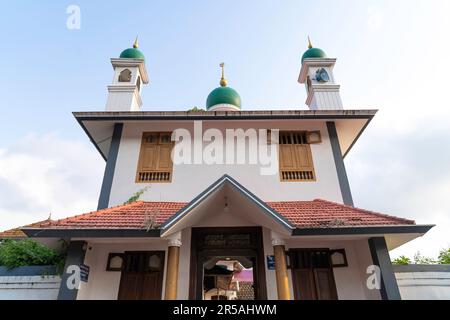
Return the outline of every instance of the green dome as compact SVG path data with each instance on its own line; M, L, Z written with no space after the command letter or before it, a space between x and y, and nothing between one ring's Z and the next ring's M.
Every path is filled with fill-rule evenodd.
M222 86L215 89L208 95L206 105L207 109L219 104L228 104L236 106L237 108L241 108L241 99L238 93L233 89L229 87L223 86Z
M326 58L326 54L322 49L311 47L313 48L310 48L303 54L302 59L302 63L303 63L305 59L312 58Z
M144 54L139 50L136 48L129 48L125 50L120 54L120 58L124 58L139 59L145 60Z

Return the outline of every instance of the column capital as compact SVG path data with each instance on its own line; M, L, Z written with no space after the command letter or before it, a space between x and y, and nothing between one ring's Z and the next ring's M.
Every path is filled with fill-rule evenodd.
M272 241L272 246L278 246L285 245L285 241L282 239L277 238L273 238Z
M167 239L169 240L168 242L168 246L171 247L181 247L182 244L181 239L176 238L174 239Z
M166 238L168 241L168 246L171 247L181 247L182 243L181 238L181 232L179 231L175 233L170 235Z
M285 242L281 235L273 231L271 231L271 236L272 246L286 245L285 244Z

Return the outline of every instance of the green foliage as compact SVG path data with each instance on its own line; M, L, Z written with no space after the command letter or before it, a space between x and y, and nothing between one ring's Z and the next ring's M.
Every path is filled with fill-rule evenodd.
M189 108L188 112L201 112L205 111L204 109L196 107L194 107L190 109Z
M58 252L30 239L26 239L24 240L4 240L0 245L0 265L5 266L9 269L22 266L56 265L60 271L64 263L65 255Z
M414 263L417 264L422 264L427 265L432 264L436 264L437 262L431 258L422 256L420 252L418 250L414 256Z
M411 260L407 257L402 255L402 256L399 257L393 260L392 263L396 265L406 265L411 264Z
M446 249L442 249L439 254L438 259L438 263L441 264L450 264L450 247Z
M124 205L130 204L135 202L139 200L142 195L143 194L147 191L149 187L148 186L140 190L135 193L125 202L124 201Z
M424 257L418 250L414 256L413 261L409 258L405 256L401 256L393 260L392 259L392 263L397 265L418 264L423 264L427 265L434 264L450 264L450 247L446 249L442 249L440 252L437 260L434 259L429 257Z

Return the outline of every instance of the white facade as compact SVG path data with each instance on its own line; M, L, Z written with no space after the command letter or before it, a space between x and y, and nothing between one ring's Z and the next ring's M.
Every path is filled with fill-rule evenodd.
M322 143L311 145L316 181L310 182L281 182L277 164L275 174L271 175L261 175L260 170L262 165L240 164L231 165L219 164L204 165L200 164L188 164L174 165L172 183L153 183L147 184L135 182L137 166L143 132L156 131L172 131L179 128L185 128L192 132L194 121L176 122L128 122L124 124L114 175L110 198L109 207L120 204L129 199L132 194L150 184L150 189L142 195L141 199L147 201L166 201L189 202L196 196L224 174L228 174L264 201L312 200L318 198L342 203L343 201L327 129L324 121L289 120L291 121L243 121L211 122L203 121L203 131L209 128L216 128L223 132L227 129L240 128L246 130L250 128L261 129L300 130L314 131L319 129L322 137ZM204 142L203 147L210 143Z
M109 252L120 253L126 251L144 251L161 250L165 251L165 266L167 262L167 250L168 244L167 240L157 239L138 240L130 239L120 239L120 241L111 239L90 239L89 244L90 250L86 253L85 264L90 266L89 282L81 284L77 299L82 300L98 299L103 300L117 300L122 272L114 271L105 271ZM292 238L286 240L286 251L290 248L318 248L345 249L348 261L348 267L334 268L333 271L339 300L380 300L379 290L370 290L365 286L368 275L366 271L367 267L372 264L367 239L327 239L321 240L317 238L304 239L300 238ZM182 231L182 241L178 279L177 299L182 300L189 299L191 227ZM268 300L277 300L277 294L275 270L268 270L266 260L265 267L267 294ZM264 256L273 255L273 248L271 242L269 229L263 227ZM291 271L288 270L291 299L294 299ZM226 226L244 226L238 222L231 222ZM201 226L218 226L210 221ZM165 284L166 271L162 282ZM163 285L162 296L165 294Z

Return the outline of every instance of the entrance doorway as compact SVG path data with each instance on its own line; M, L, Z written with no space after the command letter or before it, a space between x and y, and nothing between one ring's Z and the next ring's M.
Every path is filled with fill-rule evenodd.
M264 259L262 244L262 230L258 227L241 227L237 228L192 228L191 255L190 284L190 299L203 300L242 300L267 299Z
M162 295L162 287L164 267L164 251L149 251L145 252L125 252L124 259L124 266L122 271L118 299L121 300L160 300Z
M290 249L289 254L290 258L294 293L294 300L337 300L337 294L335 281L331 261L329 249Z

